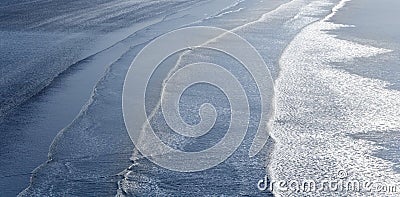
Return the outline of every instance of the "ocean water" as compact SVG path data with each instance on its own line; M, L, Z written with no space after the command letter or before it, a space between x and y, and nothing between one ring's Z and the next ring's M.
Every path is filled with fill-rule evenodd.
M192 196L300 196L368 196L372 194L384 196L397 196L389 191L349 191L327 188L313 192L305 191L287 191L281 188L263 191L258 190L257 183L267 175L270 183L312 180L318 184L326 180L358 181L390 186L399 185L399 140L400 106L398 53L399 49L398 24L394 17L384 23L379 22L390 17L390 10L394 15L397 3L393 0L385 0L386 7L380 3L363 0L315 0L269 1L248 0L244 1L162 1L140 2L125 1L109 2L101 1L92 9L88 2L73 1L74 14L62 10L56 13L47 13L40 17L47 19L46 14L55 14L50 20L21 20L21 24L5 20L8 26L16 31L26 26L34 32L56 30L49 35L40 34L45 41L48 37L57 40L59 31L70 29L69 35L85 35L77 38L93 38L92 33L86 37L87 33L95 30L96 34L107 35L110 39L89 42L97 50L116 42L123 46L94 88L89 100L72 122L58 133L51 145L47 161L34 170L31 176L30 184L19 196L113 196ZM197 139L186 138L173 133L165 122L159 105L161 85L164 78L183 66L195 62L212 62L222 66L234 74L245 89L251 108L249 129L242 143L235 153L220 165L202 172L188 173L175 172L159 167L140 154L133 145L125 128L122 112L122 91L125 75L131 62L141 49L152 39L176 28L193 25L212 26L228 29L246 39L257 49L267 65L275 82L275 98L269 102L276 107L271 117L272 127L268 131L271 137L266 146L254 157L249 158L248 151L254 137L260 117L260 96L250 75L236 60L214 51L198 49L172 56L162 63L163 69L158 70L152 78L149 85L147 110L155 112L150 121L156 132L165 143L177 149L188 151L198 151L212 146L223 136L229 126L230 108L225 95L213 86L202 84L191 87L182 96L180 105L183 118L188 123L199 123L197 111L202 103L207 102L214 104L219 115L216 123L208 134ZM37 1L53 8L57 5L68 7L67 3L59 1L49 3ZM127 23L138 19L147 24L131 28ZM108 53L95 53L100 59L119 50L111 48ZM35 3L20 2L16 6L22 10ZM0 9L9 8L9 2L3 2ZM381 13L372 15L365 20L365 13ZM165 9L177 11L165 15ZM14 46L10 37L6 46ZM87 44L77 41L86 50ZM120 28L119 32L108 32ZM20 53L31 53L31 49ZM11 58L7 62L15 61Z
M257 190L257 181L265 177L268 152L267 146L255 157L249 159L247 151L254 135L255 125L250 125L250 131L238 151L222 164L207 171L191 174L171 172L157 166L136 154L131 145L123 124L121 110L121 98L123 78L129 63L141 46L137 46L110 67L109 71L98 84L89 104L72 124L60 133L52 145L50 153L50 160L35 171L30 187L21 195L48 193L56 194L85 195L118 192L118 195L149 195L153 194L164 195L193 195L197 194L208 195L269 195ZM275 76L277 76L279 58L285 47L302 28L309 24L330 13L329 5L333 7L334 3L326 5L326 10L315 13L306 13L302 16L298 14L312 1L272 2L247 1L236 3L217 14L195 23L195 25L210 25L230 29L247 39L259 50ZM188 148L196 150L209 146L210 142L206 140L195 142L175 136L165 132L165 138L171 141L170 145L185 149L191 144L197 144ZM205 51L201 51L197 54L184 56L182 62L191 61L211 60L226 66L235 64L228 59ZM215 127L216 132L211 132L208 137L212 139L218 138L227 126L227 108L222 97L213 101L222 115L221 120ZM209 98L201 96L201 91L192 90L182 104L198 103L221 95L210 87L198 87L213 96ZM154 117L154 124L161 130L166 128L160 113ZM148 33L172 25L167 20L164 24L152 26L143 33ZM246 77L242 80L251 93L252 86ZM299 19L295 25L289 24L293 18ZM138 36L125 42L138 42ZM234 73L240 74L241 70L237 68L232 68ZM257 114L258 105L253 105L252 110ZM125 159L133 154L131 164ZM316 14L315 18L309 18L306 14ZM189 117L188 121L195 121L196 117ZM103 111L107 111L107 116L101 115ZM90 168L96 162L96 169ZM117 158L124 162L116 162Z
M366 77L385 81L386 85L385 88L392 91L392 93L400 90L400 67L399 63L400 53L400 36L400 23L396 20L397 14L394 8L400 4L396 1L382 1L382 3L373 2L367 3L361 1L348 4L349 9L353 10L353 17L344 20L348 12L344 11L339 13L331 19L340 23L347 22L345 23L354 24L356 28L345 28L338 32L334 32L339 38L355 40L360 43L367 44L378 47L382 47L391 51L381 55L363 59L356 59L355 63L348 63L342 66L336 65L340 68L352 73ZM374 129L352 135L355 139L369 141L374 143L378 148L372 152L372 155L391 162L391 167L396 173L400 173L399 142L399 129L394 129L389 127L384 129L378 130ZM373 11L378 13L372 16L365 17L365 13Z
M1 69L2 77L0 83L2 90L0 104L0 116L2 116L43 89L59 74L71 66L111 46L137 31L141 26L145 26L161 21L165 17L190 5L195 4L202 1L111 1L107 0L91 1L61 1L9 1L4 3L5 5L0 7L0 13L1 51L2 65ZM150 24L144 25L143 21Z
M352 1L343 1L336 6L334 14L304 28L288 46L280 59L281 73L276 83L277 91L277 108L274 127L271 133L276 142L271 158L269 169L272 180L303 183L308 180L315 181L318 192L312 195L336 196L345 196L349 195L360 196L397 196L400 178L398 168L398 144L400 93L396 87L400 76L398 70L398 37L394 36L399 26L395 20L387 16L396 13L390 7L398 3L393 1L380 2ZM322 183L327 180L334 180L341 187L332 189ZM275 195L295 195L297 191L284 191L277 189ZM360 184L360 189L354 189L348 183L354 181ZM306 190L300 188L300 195L311 194Z
M217 13L232 2L225 1L217 2L208 2L213 7L206 10L202 1L129 1L124 2L94 1L77 2L65 1L9 1L7 6L1 6L1 66L1 100L0 109L1 113L0 124L1 145L0 156L1 160L0 171L2 175L0 179L0 186L1 196L15 196L29 185L29 180L34 169L48 159L49 146L58 132L70 124L90 97L94 87L109 66L127 52L134 43L125 44L121 41L133 35L139 30L174 17L176 24L187 23L201 19L208 13ZM187 15L186 8L191 6L199 9L184 21L179 21L180 16ZM151 39L159 32L153 32L147 36L143 36L142 43Z
M73 123L61 131L50 147L49 161L37 168L32 175L30 187L25 190L21 195L35 195L48 194L59 195L63 194L76 195L107 195L116 194L118 187L118 182L123 176L118 174L130 166L129 158L133 152L133 148L123 124L120 97L122 90L123 77L134 56L143 45L156 36L178 27L189 24L214 15L223 15L226 9L236 5L236 2L208 1L207 3L197 4L192 7L165 17L163 21L139 31L122 41L126 46L130 46L130 50L115 62L111 66L96 86L92 96L87 105L73 122ZM100 115L105 111L107 115ZM276 1L274 5L279 5ZM91 167L96 164L95 168Z

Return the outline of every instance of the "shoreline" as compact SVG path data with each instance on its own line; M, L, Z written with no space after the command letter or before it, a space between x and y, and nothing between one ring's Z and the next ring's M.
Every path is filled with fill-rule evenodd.
M82 114L83 113L85 113L87 107L90 107L86 105L70 125L64 128L62 132L58 133L51 146L49 155L51 159L47 162L37 168L33 174L34 177L36 177L36 174L40 174L42 173L38 171L40 171L48 165L54 162L54 154L53 150L56 149L55 147L57 143L59 136L64 135L64 130L68 130L69 128L73 126L74 122L76 122ZM120 44L125 45L123 44L132 41L133 37L137 37L138 32L145 31L145 29L151 27L156 27L160 25L156 23L148 26L147 27L142 29L135 33L130 37L125 38ZM186 7L182 13L179 12L170 14L165 18L170 18L179 21L188 10ZM148 42L147 41L152 38L149 38L143 37L139 39L135 39L134 43L139 41L136 46L139 46L143 44L139 42ZM224 4L224 2L214 2L214 4L218 5L211 9L207 11L209 12L213 12ZM189 9L194 9L198 7L204 9L205 5L195 5ZM31 186L30 185L27 189L20 194L21 195L26 195L28 190L29 191ZM127 44L128 47L129 45L130 51L132 51L132 43ZM123 57L117 59L117 61L112 64L114 64L121 60L121 58L123 59L127 59ZM102 79L109 74L109 73L104 76L102 76ZM129 159L126 158L126 161L129 162ZM97 83L101 83L101 79L100 81ZM127 53L132 53L132 52L127 51L129 52ZM89 103L88 105L93 105ZM126 56L126 53L125 55L122 56ZM131 56L133 55L128 55Z
M375 59L375 63L392 51L384 48L377 48L370 44L361 44L356 41L344 39L334 34L344 29L351 28L357 29L352 23L344 22L334 23L330 19L345 10L351 15L346 3L338 3L339 9L332 9L337 13L328 15L325 19L306 27L288 46L281 60L282 74L278 83L279 91L279 111L277 118L280 122L275 125L274 135L278 142L274 152L274 162L270 166L274 181L296 181L301 183L309 178L318 184L327 179L333 179L340 176L339 172L345 172L351 180L363 181L372 177L376 182L393 184L399 175L389 169L393 161L388 160L388 155L381 156L377 153L371 155L370 153L380 149L374 142L387 143L385 148L393 145L396 140L387 140L394 132L384 133L389 129L398 128L398 113L392 109L399 105L396 100L399 96L398 92L385 89L385 82L346 71L345 66L366 66L358 61ZM384 135L378 141L379 135L374 134L370 142L352 137L353 134L364 134L378 129ZM343 190L331 191L322 190L312 195L340 195ZM297 192L293 190L282 190L274 192L283 195ZM309 194L305 188L299 189L298 194ZM353 19L347 15L346 19ZM345 0L341 2L353 2Z
M91 35L98 40L89 43L85 50L84 57L69 66L51 80L48 84L35 94L19 104L2 117L2 121L0 125L0 138L8 140L1 142L3 148L1 154L1 170L3 175L0 179L0 184L3 195L16 195L29 185L29 179L34 169L42 163L48 160L49 148L56 136L60 131L73 122L87 102L90 97L95 86L104 75L109 66L116 61L129 50L129 45L124 44L124 40L128 40L138 32L151 26L160 23L166 18L177 14L173 12L163 17L158 17L148 20L136 23L129 27L120 29L106 34L96 35ZM53 33L43 32L44 35ZM80 33L74 33L72 35L77 35ZM30 33L21 31L23 33L28 34ZM40 30L37 34L41 34Z
M8 139L11 143L2 142L3 146L9 150L6 154L2 154L0 158L15 158L15 160L2 160L2 169L8 178L2 178L1 182L8 185L3 191L6 195L8 190L15 192L14 186L23 189L22 182L28 185L31 172L35 167L47 159L49 146L58 132L71 122L72 122L90 96L91 91L110 63L115 61L127 50L122 46L115 46L95 54L72 65L60 74L47 86L38 93L14 109L11 113L7 114L0 126L2 139ZM18 132L18 135L23 135L29 138L12 140L13 132ZM25 163L28 159L29 164ZM38 114L33 117L32 114ZM25 147L29 147L28 151Z
M135 10L132 5L140 7L138 16L148 19L114 31L81 34L81 39L86 36L92 44L74 43L83 45L72 54L64 53L66 59L94 52L89 56L76 62L55 77L48 85L8 114L0 125L0 171L4 176L0 177L0 190L2 195L11 196L18 192L18 196L67 195L79 196L180 195L226 195L271 196L275 194L290 194L284 191L257 189L257 181L266 177L268 186L279 181L301 180L305 178L314 178L317 183L325 178L335 178L342 169L352 179L362 181L367 177L390 182L399 182L400 170L400 133L400 112L396 111L400 106L400 36L395 17L378 24L373 23L384 19L396 10L392 6L366 0L272 0L268 2L256 0L243 0L174 1L156 4L146 3L142 4L121 0L116 7L112 2L95 6L86 14L81 10L54 18L37 24L41 28L50 28L53 24L64 20L76 24L81 20L109 22L118 17L117 23L131 19L122 12ZM232 31L253 45L265 61L273 81L273 97L269 102L267 129L270 136L259 154L249 157L260 119L259 95L254 87L254 77L237 64L234 58L225 58L221 53L198 49L177 53L161 62L163 68L156 71L147 85L145 109L150 111L150 126L155 126L157 134L164 143L179 150L193 152L209 148L223 136L232 114L228 99L212 88L197 86L200 91L188 88L179 103L184 121L197 124L197 109L204 101L216 107L218 118L207 134L196 139L179 135L166 124L160 106L161 96L160 92L167 79L178 69L193 62L212 62L228 70L244 87L250 110L247 132L238 149L218 166L200 172L186 173L171 171L157 165L141 155L134 146L126 129L122 109L122 93L127 71L133 60L142 48L159 36L176 29L193 25L218 27ZM339 191L327 194L325 190L310 195L341 195ZM88 23L77 29L103 28ZM228 47L237 47L234 42L230 42ZM155 13L166 8L165 14ZM388 3L397 0L382 0ZM10 69L10 75L17 71ZM40 74L46 75L47 69Z

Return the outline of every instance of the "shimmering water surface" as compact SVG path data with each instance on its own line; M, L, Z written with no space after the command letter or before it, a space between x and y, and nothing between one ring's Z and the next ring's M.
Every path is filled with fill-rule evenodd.
M355 195L368 196L371 192L362 191L324 190L314 192L274 190L259 191L257 182L267 174L270 182L314 180L317 184L327 179L367 181L400 187L399 153L400 109L399 23L395 19L397 0L374 1L362 0L314 0L176 1L97 1L5 1L0 4L1 52L1 89L0 111L3 115L0 127L1 160L0 193L5 196L41 196L45 195L64 196L137 196L193 196L254 196L287 195L336 196ZM150 121L156 132L165 143L180 150L197 151L210 147L224 135L229 125L231 112L226 96L214 86L200 84L189 88L181 98L181 114L186 122L196 124L200 120L197 111L203 102L214 104L219 115L216 123L210 132L197 140L180 136L170 130L158 105L162 80L177 69L194 62L211 62L221 65L236 76L245 89L250 103L250 126L243 142L236 152L220 165L204 171L193 173L175 172L159 167L140 155L132 143L125 128L122 113L122 89L125 75L133 59L148 42L158 36L177 28L191 25L214 26L229 30L243 37L258 50L268 67L275 82L275 97L270 102L276 107L272 119L271 137L266 146L254 157L249 157L248 152L257 128L260 110L260 98L252 78L239 62L224 54L204 49L198 49L172 56L162 63L162 68L153 75L148 87L146 108L155 112ZM383 191L377 195L397 195Z

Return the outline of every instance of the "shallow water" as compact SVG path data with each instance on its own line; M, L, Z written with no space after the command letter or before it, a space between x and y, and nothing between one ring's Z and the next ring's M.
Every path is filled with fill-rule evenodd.
M290 44L281 58L280 63L282 71L277 82L278 100L278 105L272 137L277 141L269 168L273 180L300 183L311 180L317 184L317 193L311 193L304 188L300 188L302 194L333 196L357 195L368 196L372 194L381 195L396 196L396 191L382 191L388 188L399 187L400 175L396 169L398 165L398 140L399 120L400 92L390 87L398 82L398 64L389 64L399 56L394 55L396 48L392 48L394 43L386 45L380 40L369 40L379 35L372 24L370 29L365 29L367 20L369 25L373 20L363 19L357 20L358 12L373 12L367 8L374 8L379 13L385 13L379 6L374 6L368 3L355 3L343 1L337 12L339 17L330 17L306 27ZM346 185L342 188L328 188L323 182L327 180L341 181ZM350 187L346 186L351 180L361 184L359 192ZM274 194L281 195L295 194L295 191L285 191L277 189ZM379 66L383 68L374 74L373 66ZM365 183L372 183L371 188L366 188ZM350 9L342 15L342 10ZM335 37L336 32L341 36ZM363 33L356 34L357 30ZM394 57L390 62L390 56ZM348 16L353 14L357 17Z
M399 183L398 135L400 118L398 110L400 104L398 62L399 45L395 17L381 25L378 21L388 18L390 9L377 2L326 0L260 1L247 0L234 2L224 1L209 1L193 5L161 19L145 12L139 12L156 22L144 28L136 28L136 34L132 29L109 35L115 40L123 40L118 44L84 61L82 67L108 61L107 70L96 85L89 100L71 124L59 113L46 111L62 110L64 115L71 118L75 115L90 91L91 85L87 85L81 90L75 88L90 69L77 70L71 73L72 80L68 83L69 75L56 80L48 89L17 110L15 121L29 121L29 129L13 122L2 125L8 131L15 128L30 132L36 144L41 143L37 135L46 125L54 131L64 128L56 137L50 147L49 159L33 172L30 185L20 196L63 195L90 196L177 195L181 196L194 195L262 196L299 194L280 190L262 191L257 190L257 182L267 174L272 182L311 179L318 183L326 179L335 179L364 181L369 180L394 186ZM204 85L193 86L186 91L181 100L181 114L186 122L195 124L200 120L197 111L201 103L208 102L214 104L219 115L216 123L210 133L198 139L187 138L174 134L167 126L157 103L160 98L161 83L172 68L178 68L189 63L204 61L218 63L233 73L244 87L250 101L251 117L249 130L242 144L234 154L221 164L205 171L193 173L178 173L161 168L139 154L130 140L123 121L121 101L124 78L130 64L139 51L153 38L176 28L191 25L209 25L231 30L249 41L260 53L267 65L276 83L276 114L272 117L273 126L270 132L272 138L256 157L248 158L248 151L253 139L259 118L260 98L255 88L253 80L237 61L214 51L202 50L192 50L179 58L175 56L162 63L166 66L153 76L148 94L148 110L156 110L150 121L163 141L174 148L187 151L198 151L209 147L224 135L228 126L230 113L226 97L215 87ZM127 10L104 2L87 15L79 8L75 12L76 16L65 14L60 17L72 23L60 24L60 18L37 24L29 28L40 30L59 25L60 30L67 26L75 32L90 29L108 33L107 28L97 27L95 23L115 20L136 6L128 6ZM7 159L15 155L12 151L32 156L31 152L22 151L26 142L18 136L6 144L8 153L1 154ZM74 87L70 94L85 93L78 101L74 101L74 108L50 104L53 98L59 103L68 91L68 84ZM347 191L324 191L312 192L300 191L301 195L321 196L347 196ZM42 116L32 117L37 112L31 108L36 108L48 116L42 119L47 121L56 116L51 124L38 123ZM43 133L47 142L38 147L42 153L54 134ZM96 75L91 74L91 84L99 78L104 68L100 66L96 70ZM365 12L378 12L375 18L365 19ZM35 160L32 166L44 161L43 155ZM166 6L179 5L184 4L170 1ZM350 194L367 195L371 193L363 191ZM339 177L338 171L346 172L346 177ZM10 175L19 183L23 178ZM23 165L21 157L15 157L17 162ZM118 5L126 6L126 2L120 0ZM7 187L15 183L5 181ZM389 4L396 0L384 0ZM82 23L83 27L77 26L77 22ZM97 41L102 47L107 45ZM137 7L146 6L145 2ZM120 21L111 27L120 25ZM374 31L381 29L388 31ZM107 14L102 16L104 10Z
M28 186L31 173L37 166L46 161L50 145L57 133L73 121L90 97L95 85L102 76L107 68L129 50L129 46L119 42L139 30L163 20L165 13L150 14L145 17L138 17L134 22L128 18L112 28L104 22L97 21L96 27L90 27L86 24L67 23L63 21L61 26L56 20L42 27L30 27L24 23L37 23L60 16L53 12L46 15L38 15L39 10L47 10L51 7L57 5L60 12L69 12L73 10L83 16L86 21L94 19L80 10L86 6L80 7L74 3L63 6L64 2L34 1L36 2L10 2L14 5L1 7L2 11L1 30L1 76L0 84L2 91L0 110L2 114L0 127L1 143L2 147L0 156L1 160L0 171L2 175L0 179L0 187L1 195L10 196L16 195ZM105 4L93 6L97 2L81 2L87 6L92 7L91 15L97 11L102 14ZM183 2L171 5L171 1L162 6L170 6L170 11L184 8L187 4ZM135 6L130 6L126 13L136 10ZM216 12L220 7L216 6L209 12ZM114 31L103 31L104 26ZM28 20L20 15L30 15ZM61 28L62 25L69 25L68 29ZM27 9L36 10L33 14ZM87 30L77 28L86 26ZM156 9L162 9L159 4ZM173 12L167 14L173 16ZM46 86L45 90L40 90ZM56 75L56 79L52 81ZM61 75L57 76L62 71Z
M120 96L122 85L122 77L126 71L128 63L137 48L133 48L131 52L111 67L110 71L96 87L96 91L86 110L76 119L72 125L64 130L53 143L50 156L52 160L38 169L35 174L31 187L26 190L26 194L49 190L48 185L54 185L51 189L55 194L62 193L68 188L70 194L81 195L96 192L96 188L90 186L94 184L99 185L108 184L106 180L120 179L118 185L114 182L116 188L121 195L145 194L155 193L161 195L166 195L179 193L183 195L195 194L256 195L267 195L257 190L256 184L266 173L267 147L257 156L249 160L246 151L251 142L252 132L246 137L241 148L231 157L221 165L207 171L192 174L176 173L158 167L137 155L132 158L135 163L130 167L125 164L126 171L122 171L124 163L115 162L115 158L127 157L130 148L129 141L123 140L126 133L122 123ZM312 1L295 1L279 6L261 9L264 4L258 1L235 4L236 13L228 10L226 14L218 14L218 17L211 17L195 24L219 26L232 29L237 33L247 39L260 51L272 71L273 76L277 76L279 57L284 48L302 28L328 14L333 4L322 5L325 11L309 10L306 6ZM214 61L227 63L225 59L208 53L204 54L199 56L188 56L187 60L199 60L203 58ZM68 180L66 185L54 184L58 179L48 179L50 173L55 173ZM185 147L193 142L178 138L170 143L173 144L177 142ZM87 171L85 166L94 162L98 163L96 171ZM163 129L162 119L158 121L157 115L153 123ZM217 124L216 130L224 130L227 124ZM194 148L208 147L207 143L200 143ZM122 176L116 176L116 171L120 167ZM248 15L249 21L242 21L244 15ZM107 110L107 117L99 115ZM222 114L225 114L223 104L220 109ZM220 132L211 132L211 138ZM217 101L216 105L223 103L223 99ZM86 181L77 183L76 178ZM64 170L60 169L60 166L66 166ZM213 90L206 90L212 95ZM111 140L118 140L114 144ZM110 188L105 185L101 188ZM196 117L188 119L193 121ZM161 26L153 26L157 29ZM146 32L152 32L151 28ZM112 164L106 161L114 161ZM101 177L105 177L104 183ZM309 15L315 16L310 19ZM79 158L86 158L81 161ZM253 16L258 13L258 17ZM257 105L252 108L257 109Z

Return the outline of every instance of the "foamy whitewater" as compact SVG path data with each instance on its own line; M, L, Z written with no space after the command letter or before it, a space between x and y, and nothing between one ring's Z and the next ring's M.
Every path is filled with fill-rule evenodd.
M308 26L300 32L285 50L280 60L281 73L276 82L277 97L276 102L277 106L274 126L271 133L276 143L272 153L269 171L272 181L303 182L312 179L317 185L317 194L311 194L317 196L343 196L352 195L369 196L371 191L352 192L352 188L331 189L325 184L325 189L320 187L324 180L342 180L346 186L346 181L358 181L362 184L368 182L372 183L372 191L378 191L377 184L389 186L398 186L400 182L400 175L392 169L397 164L372 155L373 151L382 148L374 142L353 138L352 134L358 133L399 131L400 124L400 91L388 89L389 83L380 80L367 78L334 68L334 63L343 62L349 62L357 58L363 58L380 55L391 51L387 49L378 48L336 38L327 31L344 27L348 25L329 23L330 18L345 5L347 1L342 1L333 9L333 13L322 20ZM275 191L275 195L289 195L295 191ZM376 194L383 195L395 195L383 191ZM318 8L318 4L310 5L310 9Z
M79 35L89 36L92 47L68 62L74 62L83 58L92 65L103 61L105 57L112 57L104 74L95 86L89 100L73 121L58 133L50 147L49 159L34 170L28 187L18 195L23 196L114 196L291 196L369 196L371 191L348 191L344 188L319 188L319 184L327 180L353 181L400 185L400 174L395 169L400 164L373 154L382 148L375 142L361 138L360 134L395 132L400 131L400 91L389 87L389 82L360 75L338 68L338 64L356 64L359 59L377 57L392 53L392 49L373 46L339 38L333 34L345 28L358 28L351 24L336 24L332 18L352 0L267 0L154 1L120 1L106 2L88 10L78 9L73 13L63 13L45 20L31 21L30 30L70 29ZM174 172L160 167L145 158L135 148L125 128L122 112L122 95L124 79L132 60L147 43L157 37L172 30L193 25L218 27L230 30L244 38L256 48L266 63L275 82L275 98L270 101L275 108L270 119L268 131L271 137L267 144L256 156L249 158L249 150L256 132L260 115L260 96L250 75L236 60L221 53L204 49L185 51L167 58L149 83L146 107L150 122L158 136L168 145L180 150L195 151L206 149L223 137L229 125L230 117L229 102L220 90L206 85L199 85L189 89L182 96L180 106L183 119L192 125L199 121L198 110L201 103L208 102L214 105L218 113L217 121L210 133L198 139L189 138L173 133L164 120L160 104L161 83L176 70L190 63L207 62L218 64L230 71L244 87L250 103L250 125L244 141L235 153L220 165L202 172L188 173ZM292 185L311 180L316 183L316 191L297 191L281 189L286 186L278 184L283 181ZM256 184L267 175L271 190L260 191ZM53 72L54 76L65 69L64 65ZM52 77L43 74L47 83ZM131 20L137 20L133 26L128 25ZM392 195L387 193L373 192L379 195ZM110 29L120 29L113 33ZM92 54L91 59L84 58Z

